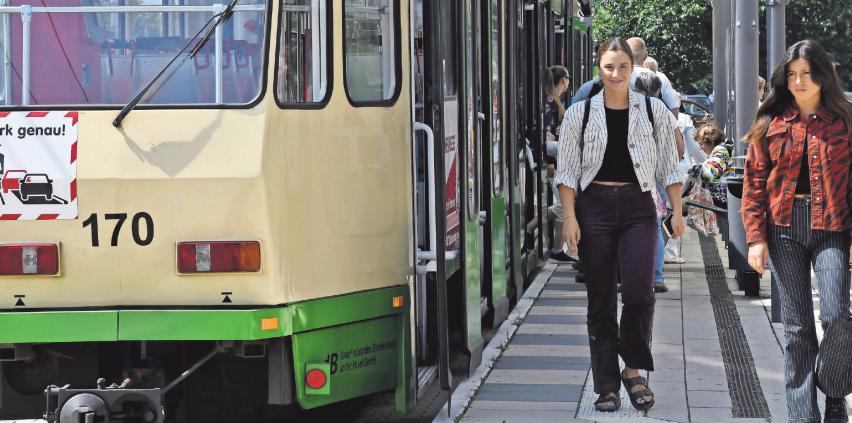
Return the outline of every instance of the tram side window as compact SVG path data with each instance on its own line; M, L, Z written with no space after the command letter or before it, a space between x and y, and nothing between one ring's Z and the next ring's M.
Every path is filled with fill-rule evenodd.
M325 100L327 96L328 79L327 75L329 43L327 32L328 14L331 8L329 2L313 0L283 0L280 23L277 66L276 96L280 104L318 103Z
M396 51L397 38L395 0L346 0L344 4L344 40L346 89L349 97L354 103L372 103L390 100L394 97L398 86L398 77Z

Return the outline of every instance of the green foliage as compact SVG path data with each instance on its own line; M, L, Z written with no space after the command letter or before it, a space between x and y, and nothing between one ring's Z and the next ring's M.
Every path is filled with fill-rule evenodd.
M675 89L683 93L708 93L712 91L712 0L600 0L595 2L593 31L595 40L600 41L616 35L626 38L637 36L645 39L650 55L659 62L660 69L670 78ZM840 64L837 71L847 90L852 90L852 45L849 41L852 36L852 0L791 0L786 11L786 38L788 46L802 39L811 38L821 42ZM760 74L766 75L766 44L765 5L761 2Z
M646 41L649 55L658 61L660 70L667 75L676 89L683 93L704 93L712 91L712 2L708 0L602 0L595 2L593 31L596 41L604 40L616 35L626 39L635 36L641 37Z
M786 16L787 42L788 46L798 41L809 38L817 40L831 53L840 64L837 68L840 78L846 90L852 90L852 44L850 40L852 36L852 3L848 0L793 0L787 7Z

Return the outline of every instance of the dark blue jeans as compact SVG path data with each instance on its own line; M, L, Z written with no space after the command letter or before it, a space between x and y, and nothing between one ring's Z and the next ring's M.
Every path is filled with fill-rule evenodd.
M576 204L577 217L581 232L579 255L585 271L588 300L588 331L595 392L599 394L618 392L620 384L619 354L628 367L652 371L654 367L650 347L655 300L653 289L653 278L658 230L656 212L650 192L643 192L636 184L614 187L592 183L578 196ZM622 314L620 326L617 317L617 284L620 278L622 286Z

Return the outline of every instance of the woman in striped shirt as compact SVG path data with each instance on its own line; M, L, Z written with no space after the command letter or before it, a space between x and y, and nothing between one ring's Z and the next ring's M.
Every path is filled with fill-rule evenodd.
M627 387L633 407L645 411L654 404L654 395L639 370L654 370L649 343L652 330L654 308L653 275L657 236L656 212L651 192L658 180L665 185L675 211L672 225L675 237L682 235L684 226L680 209L682 174L679 169L677 149L674 136L675 118L660 100L640 95L629 88L634 61L630 46L618 37L602 44L599 50L599 72L605 88L591 99L574 104L566 113L561 127L557 175L555 179L560 191L565 217L563 233L571 251L579 253L586 274L588 302L588 327L595 391L599 396L594 406L601 411L615 411L620 407L619 392L621 382ZM620 325L617 319L617 283L622 282L623 313ZM619 373L619 354L625 362L625 369Z

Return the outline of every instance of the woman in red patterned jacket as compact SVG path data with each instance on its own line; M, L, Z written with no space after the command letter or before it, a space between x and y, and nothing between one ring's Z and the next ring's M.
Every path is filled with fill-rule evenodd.
M849 319L850 299L849 251L852 217L850 206L852 183L850 179L850 130L852 126L852 105L845 97L828 53L816 41L806 40L792 45L771 78L771 93L758 109L756 121L746 138L750 144L746 161L742 214L749 245L748 262L760 274L769 260L778 283L785 334L785 373L788 422L820 422L814 367L818 348L814 319L810 271L813 265L820 297L820 319L824 328L833 321ZM845 399L828 397L824 422L847 422Z

